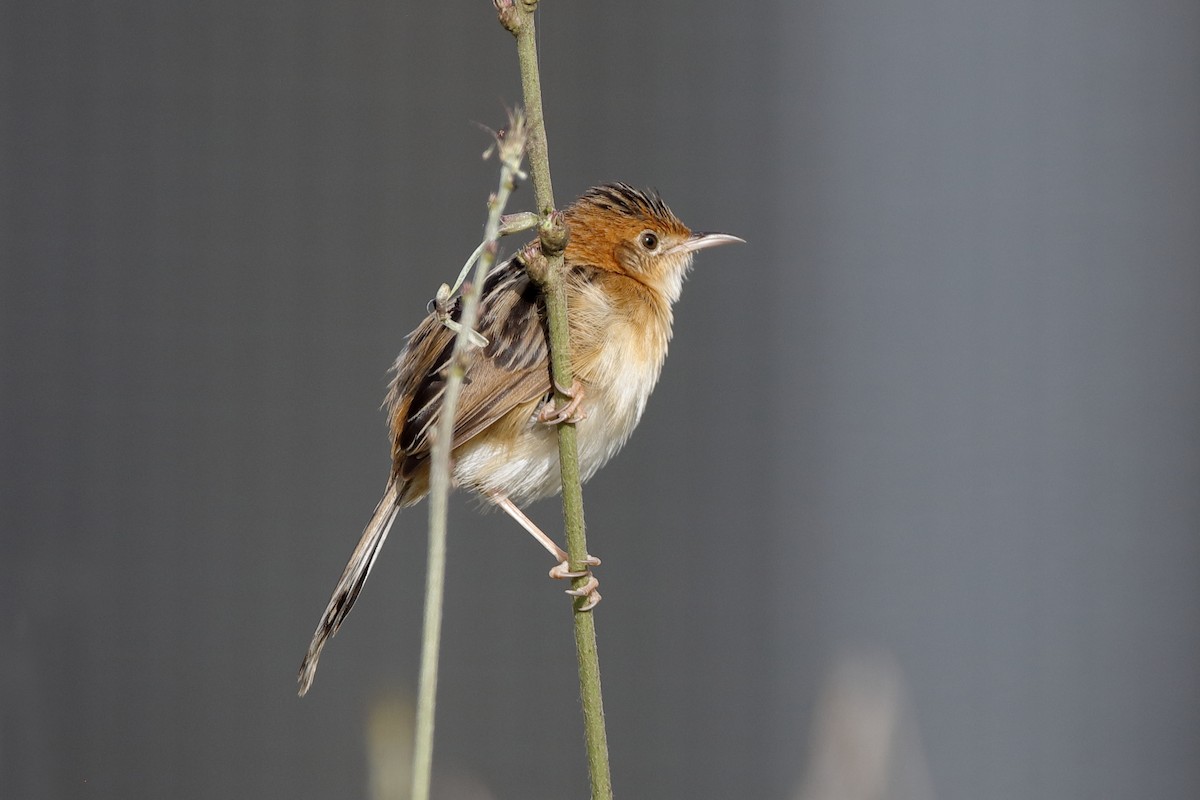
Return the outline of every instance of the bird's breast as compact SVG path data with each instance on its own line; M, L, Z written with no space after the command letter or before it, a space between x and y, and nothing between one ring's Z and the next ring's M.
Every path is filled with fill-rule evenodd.
M586 480L621 448L638 424L659 377L665 356L669 330L660 325L635 319L622 319L608 327L606 333L576 357L575 370L585 388L586 395L583 407L588 416L577 428L581 473Z
M581 478L586 481L620 450L638 424L660 374L670 336L670 314L629 313L628 304L623 311L611 305L612 293L581 298L578 293L572 298L571 341L573 373L585 391L581 407L587 417L575 425ZM537 406L531 405L528 410L513 410L526 415L518 424L521 434L504 443L482 436L462 446L456 453L456 482L480 492L500 491L519 503L555 494L561 490L557 428L537 421Z

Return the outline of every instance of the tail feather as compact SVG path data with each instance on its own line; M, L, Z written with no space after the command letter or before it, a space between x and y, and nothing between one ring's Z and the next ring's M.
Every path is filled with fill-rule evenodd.
M384 542L399 510L398 501L398 488L395 481L391 481L343 572L315 632L301 665L298 677L299 695L303 697L312 685L321 652L327 641L335 634L355 603Z

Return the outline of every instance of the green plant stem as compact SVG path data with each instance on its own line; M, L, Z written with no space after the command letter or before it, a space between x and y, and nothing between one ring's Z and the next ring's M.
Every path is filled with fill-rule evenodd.
M503 209L515 185L524 151L525 133L523 118L519 110L511 114L509 129L496 141L501 163L499 189L489 202L489 212L484 239L473 277L464 294L458 330L448 368L448 377L431 451L427 573L411 792L412 800L429 800L431 781L437 682L445 577L448 499L451 487L450 464L455 416L466 369L464 355L472 345L471 335L476 325L484 281L496 258ZM450 287L443 287L437 302L452 302Z
M525 106L529 128L528 155L538 210L542 216L541 235L542 250L547 262L542 285L547 311L552 377L559 388L572 386L566 298L563 276L563 250L566 240L561 219L556 213L548 157L548 150L542 109L535 23L536 0L495 0L501 21L516 37ZM585 600L581 598L574 603L574 629L592 796L594 800L607 800L612 797L611 781L593 612L578 610ZM569 422L558 425L563 501L567 548L572 570L582 570L587 550L575 426ZM586 580L578 577L572 584L578 589ZM557 401L564 404L568 400L559 390Z

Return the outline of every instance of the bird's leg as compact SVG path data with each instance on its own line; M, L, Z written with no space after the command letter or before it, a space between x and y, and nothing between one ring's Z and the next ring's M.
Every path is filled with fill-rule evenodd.
M569 389L565 389L554 382L555 389L568 398L568 403L560 409L556 409L553 396L542 408L537 415L538 421L545 424L555 425L566 422L572 425L587 419L587 412L580 407L585 395L583 384L576 378Z
M576 571L570 570L569 555L547 535L504 494L494 491L488 493L488 497L502 509L538 541L558 562L549 572L550 577L557 579L569 579L586 577L587 581L579 588L565 590L568 595L587 598L585 602L580 608L581 611L591 610L600 602L601 596L597 590L599 582L591 573L589 567L599 566L601 562L599 558L587 554L583 562L586 568Z

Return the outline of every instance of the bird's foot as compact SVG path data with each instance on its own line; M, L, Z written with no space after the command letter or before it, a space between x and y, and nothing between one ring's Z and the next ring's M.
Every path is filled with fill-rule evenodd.
M565 593L574 597L585 598L585 602L579 607L579 611L589 611L597 606L602 598L598 591L599 581L592 575L590 567L600 566L601 562L599 558L589 555L583 561L585 568L581 570L571 570L569 562L565 559L550 570L549 574L551 578L560 579L586 578L585 582L578 587L566 590Z
M555 388L569 400L561 409L555 407L555 402L553 397L542 407L537 416L538 421L544 424L555 425L562 423L576 424L587 419L587 413L581 406L585 393L582 384L576 378L568 390L555 383Z

